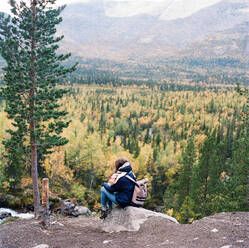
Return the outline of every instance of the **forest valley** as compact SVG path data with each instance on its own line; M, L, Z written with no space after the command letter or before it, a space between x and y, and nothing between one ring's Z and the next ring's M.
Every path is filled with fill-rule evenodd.
M99 85L91 83L87 85L78 84L59 86L69 91L60 101L61 106L68 112L67 120L71 120L69 127L65 129L62 136L70 141L64 146L59 146L42 156L38 146L38 160L39 180L45 177L50 178L50 192L63 198L71 198L93 210L98 210L100 206L100 191L101 183L107 180L114 170L114 161L120 157L127 157L132 163L133 169L138 179L149 177L149 197L146 203L146 208L163 212L173 216L182 223L190 223L194 220L223 211L249 211L248 198L248 171L249 167L248 148L248 93L222 88L216 89L177 88L166 84L162 87L149 87L149 85ZM13 208L29 208L33 205L32 182L28 155L16 145L15 156L15 163L8 167L10 157L5 157L8 152L1 143L0 148L0 185L3 203ZM5 130L13 127L8 115L4 112L5 103L2 99L0 103L0 140L8 139L9 135Z

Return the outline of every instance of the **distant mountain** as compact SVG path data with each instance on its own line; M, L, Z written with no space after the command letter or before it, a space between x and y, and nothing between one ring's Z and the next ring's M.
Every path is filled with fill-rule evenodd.
M205 53L219 55L219 48L213 44L224 44L226 48L220 52L220 56L228 55L233 56L239 48L245 51L238 54L247 53L247 38L249 30L243 27L249 20L249 2L244 0L222 1L217 4L202 9L188 17L169 21L163 19L159 16L146 15L146 14L127 17L114 17L106 16L104 5L102 0L98 0L93 2L74 4L68 6L63 13L63 22L59 28L59 33L64 34L66 39L62 45L63 49L72 51L74 54L86 57L91 57L112 59L119 60L138 60L158 56L168 56L176 54L179 49L184 49L187 54L191 54L191 49L199 48L194 53L199 52L201 56L206 56ZM232 41L236 35L238 42L244 42L245 49L242 44L238 44L238 49L236 50ZM203 44L207 49L200 49ZM161 11L167 13L167 9ZM239 32L242 27L243 31Z
M238 25L232 28L217 32L212 34L208 37L200 42L192 44L186 48L180 51L181 56L202 57L208 58L227 57L238 58L244 60L249 60L249 21Z

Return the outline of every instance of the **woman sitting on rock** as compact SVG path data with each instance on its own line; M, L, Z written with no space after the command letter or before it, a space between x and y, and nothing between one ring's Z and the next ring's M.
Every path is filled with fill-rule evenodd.
M134 174L133 175L131 164L127 159L123 158L119 158L119 159L115 161L115 166L116 170L114 174L109 179L108 183L104 182L102 187L101 190L101 214L100 218L102 219L106 218L107 214L110 212L113 207L113 203L123 208L127 206L131 205L131 202L135 184L129 179L126 175L130 176L132 179L136 180ZM107 210L107 204L109 208Z

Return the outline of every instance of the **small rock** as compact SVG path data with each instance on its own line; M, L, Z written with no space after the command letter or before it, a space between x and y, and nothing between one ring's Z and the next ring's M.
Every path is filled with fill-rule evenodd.
M68 200L64 200L62 201L61 210L61 214L66 215L77 217L78 217L79 214L77 210L75 210L75 205L71 200L67 199Z
M91 212L87 207L81 206L76 206L74 210L77 211L78 211L79 215L90 215L91 213Z
M231 245L228 245L220 247L221 248L229 248L233 246Z
M239 243L243 243L245 241L243 240L238 240L235 242Z
M165 240L164 242L159 245L164 245L169 243L169 240Z
M4 219L12 216L11 213L7 212L0 212L0 219Z
M49 248L49 245L45 244L41 244L39 245L38 245L32 248Z
M107 244L111 242L113 240L106 240L102 242L104 243L102 244Z
M55 225L56 224L60 226L64 226L65 225L57 221L55 221L51 223L51 225Z
M215 228L211 230L211 232L215 232L214 233L219 231Z

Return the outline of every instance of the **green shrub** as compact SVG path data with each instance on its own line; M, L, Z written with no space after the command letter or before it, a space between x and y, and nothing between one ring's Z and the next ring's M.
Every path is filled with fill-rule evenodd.
M83 185L78 184L74 184L72 187L71 193L73 198L76 198L77 201L81 201L83 205L84 204L86 203L85 197L86 189Z

